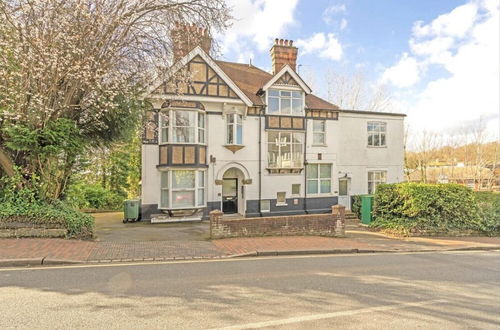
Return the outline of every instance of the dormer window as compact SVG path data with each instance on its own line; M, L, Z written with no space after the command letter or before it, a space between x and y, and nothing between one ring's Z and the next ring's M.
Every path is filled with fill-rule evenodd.
M299 91L271 89L270 89L268 91L268 98L267 113L270 114L292 115L301 116L304 112L303 93Z

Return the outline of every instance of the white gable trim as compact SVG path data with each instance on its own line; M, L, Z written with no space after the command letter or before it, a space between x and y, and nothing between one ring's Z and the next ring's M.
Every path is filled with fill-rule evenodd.
M269 81L264 85L262 89L265 90L269 89L284 73L288 72L295 80L304 91L307 94L311 94L312 90L295 71L287 64Z
M212 59L201 47L197 46L197 47L173 65L168 71L167 75L161 79L159 78L155 79L154 83L151 84L147 90L146 95L148 96L152 94L163 82L167 81L179 70L183 67L195 57L198 55L207 63L236 94L247 106L251 106L254 104L252 102L238 87Z

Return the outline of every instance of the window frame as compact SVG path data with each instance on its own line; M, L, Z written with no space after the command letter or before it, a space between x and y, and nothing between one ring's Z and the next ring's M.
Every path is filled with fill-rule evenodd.
M302 132L287 131L273 130L266 131L267 147L267 169L300 169L304 168L304 142L305 134ZM283 165L283 157L281 151L283 147L290 146L290 158L295 152L295 148L300 145L301 153L297 159L301 166L290 166L286 167L280 166L270 166L270 146L272 145L278 146L278 157L274 163L279 164L277 159L281 157L281 165ZM282 134L290 134L290 142L270 142L269 137L270 133L278 133L278 140L281 141ZM294 135L300 135L302 142L293 143ZM294 160L290 159L291 164L294 164Z
M387 124L386 122L378 121L368 121L367 124L367 146L371 148L386 148L387 146ZM374 130L370 130L370 126L379 126ZM375 144L375 138L376 136L378 140L378 144ZM384 143L382 145L382 138L383 136L383 141Z
M312 138L312 145L315 146L326 146L326 120L322 119L313 119L312 122L312 133L313 131ZM315 123L322 123L322 131L316 131L315 128ZM320 143L316 143L315 140L315 136L317 135L321 135L322 137L322 142Z
M387 175L388 171L385 169L373 169L367 171L367 190L368 194L374 194L378 185L387 183ZM373 178L370 178L370 174L378 174L379 176L378 180L374 180ZM382 176L380 176L383 172L383 181L381 180ZM371 188L371 187L373 187L373 192ZM372 185L369 184L371 183Z
M310 163L306 166L317 166L317 174L315 178L308 177L310 172L309 168L306 169L306 184L305 191L307 195L324 196L328 195L332 195L333 185L333 163ZM321 166L329 166L330 168L329 174L329 178L321 178ZM321 181L330 181L329 187L330 191L328 192L321 192ZM316 192L309 192L309 186L310 182L316 182Z
M266 92L266 114L271 115L276 115L299 116L304 116L305 110L305 95L303 91L295 88L292 89L281 87L277 88L269 88ZM270 111L270 99L278 99L278 110L273 112ZM288 113L283 112L282 104L282 100L290 101L290 112ZM300 112L294 113L293 108L294 101L300 101ZM294 98L294 93L300 93L300 98L296 96ZM271 95L271 92L277 92L279 95ZM282 95L282 93L290 93L290 96Z
M243 115L238 113L229 113L225 115L226 131L226 140L225 138L226 145L243 145ZM241 128L241 140L238 144L238 128ZM232 132L233 142L229 141L229 128L230 128ZM232 117L232 122L228 122L230 117ZM240 123L237 123L239 119Z
M159 145L168 144L195 145L195 144L202 145L207 145L207 131L206 127L207 123L207 117L205 112L201 110L195 109L181 109L174 108L167 111L161 111L159 117L160 136L159 141ZM194 129L194 142L174 142L174 129L178 127L185 127ZM195 113L195 126L174 126L176 112L191 112ZM203 142L199 140L203 131ZM165 130L167 134L167 139L164 139ZM166 125L164 124L167 119L169 123ZM201 122L204 125L200 125Z
M167 170L160 171L161 175L160 186L160 200L158 204L158 209L169 210L176 210L193 209L202 208L206 207L207 185L207 171L199 169L169 169ZM173 176L175 171L187 171L194 172L194 187L184 188L173 188ZM188 206L174 207L173 204L172 197L174 192L178 192L180 191L192 191L194 195L193 205ZM165 190L168 195L167 200L167 205L163 205L163 194ZM199 203L199 192L202 191L203 203ZM167 187L164 187L164 177L167 181ZM202 178L200 178L200 172L203 172Z

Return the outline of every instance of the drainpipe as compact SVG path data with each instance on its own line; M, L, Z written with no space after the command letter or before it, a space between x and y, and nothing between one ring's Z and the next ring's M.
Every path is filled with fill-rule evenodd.
M305 214L308 214L307 205L307 155L307 128L308 126L307 117L304 118L305 124L304 143L304 201L303 206L304 204L304 210Z
M262 117L262 111L266 108L262 107L259 112L259 132L258 137L259 153L258 160L259 158L258 165L258 171L259 179L258 177L259 193L259 199L258 204L259 214L261 218L262 216L261 203L261 197L262 189L261 185L262 179L262 166L261 161L262 155L261 157L262 139L261 127L262 125L261 121Z

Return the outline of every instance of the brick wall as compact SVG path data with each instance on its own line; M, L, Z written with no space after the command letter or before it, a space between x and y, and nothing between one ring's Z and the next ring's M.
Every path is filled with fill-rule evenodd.
M332 213L326 214L302 215L265 217L236 219L224 219L222 211L216 210L210 212L210 235L212 239L235 237L268 236L303 235L313 235L322 236L341 237L345 236L345 208L339 204L332 207Z

